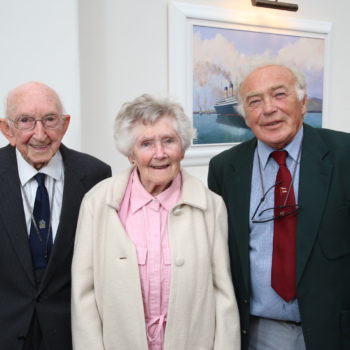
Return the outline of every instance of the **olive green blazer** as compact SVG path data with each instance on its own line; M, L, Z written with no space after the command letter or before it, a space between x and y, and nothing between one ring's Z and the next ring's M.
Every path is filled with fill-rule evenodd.
M316 129L304 124L300 171L299 193L298 197L301 210L297 218L297 295L307 350L331 350L350 349L350 134L323 129ZM256 144L256 137L216 156L209 163L208 187L222 196L227 206L229 225L229 246L232 274L240 313L242 334L242 349L247 349L249 339L250 291L249 236L249 211L253 157Z

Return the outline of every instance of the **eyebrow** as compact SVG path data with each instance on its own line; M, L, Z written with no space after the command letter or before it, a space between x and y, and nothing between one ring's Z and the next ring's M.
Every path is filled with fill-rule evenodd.
M177 133L175 132L173 133L165 133L160 135L159 138L160 139L168 137L176 137L177 135ZM158 138L157 136L141 136L140 139L153 139Z
M245 99L246 100L247 100L253 97L258 96L264 95L264 92L260 91L252 91L248 93ZM287 88L287 86L283 84L277 84L268 88L268 91L269 93L279 89L282 88L288 89Z
M283 88L287 89L287 86L284 84L280 84L273 86L268 90L273 91L274 91L278 89Z

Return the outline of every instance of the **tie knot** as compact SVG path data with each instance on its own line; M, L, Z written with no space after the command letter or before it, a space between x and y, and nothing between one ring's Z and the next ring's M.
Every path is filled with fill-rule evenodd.
M37 173L34 177L36 180L39 186L45 186L45 176L47 176L43 173Z
M288 152L286 151L275 151L271 153L271 155L276 162L277 162L279 166L284 165L286 165L286 159L288 155Z

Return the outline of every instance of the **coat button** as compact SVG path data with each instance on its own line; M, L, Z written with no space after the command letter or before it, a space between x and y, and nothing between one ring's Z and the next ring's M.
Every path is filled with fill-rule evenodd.
M179 208L175 208L173 212L174 215L177 216L181 215L182 214L182 210Z
M176 258L175 262L177 266L181 266L184 265L184 259L182 258L178 258L180 257Z
M242 329L242 334L245 335L247 334L247 331L244 329Z

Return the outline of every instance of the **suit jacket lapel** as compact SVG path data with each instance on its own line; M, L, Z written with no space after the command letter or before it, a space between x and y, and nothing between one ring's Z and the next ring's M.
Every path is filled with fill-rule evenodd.
M228 191L227 197L229 198L227 202L228 210L232 227L234 227L235 235L231 235L230 239L236 239L236 245L238 248L238 252L245 285L248 292L250 291L250 274L249 251L249 245L250 233L249 224L250 220L249 216L250 208L250 197L252 174L254 152L256 145L256 140L255 138L241 145L242 149L234 155L236 156L229 165L233 171Z
M75 157L65 146L61 145L60 151L62 155L65 171L64 186L60 219L54 244L50 259L44 276L38 292L40 293L54 273L55 269L59 266L63 265L65 261L71 253L74 243L75 231L74 227L77 219L82 198L85 194L84 177L84 173L80 171L79 167L76 162Z
M315 241L322 215L326 202L327 196L333 170L333 164L327 156L328 148L317 133L317 131L304 124L304 139L302 147L299 186L299 193L298 200L301 207L301 211L298 215L297 220L297 283L299 282L311 251Z
M7 235L12 243L14 250L26 273L30 281L35 285L35 283L31 254L28 242L28 234L26 224L21 191L21 186L18 174L16 155L14 147L7 145L2 151L0 158L1 169L0 172L0 196L2 199L0 202L0 217L5 229Z

